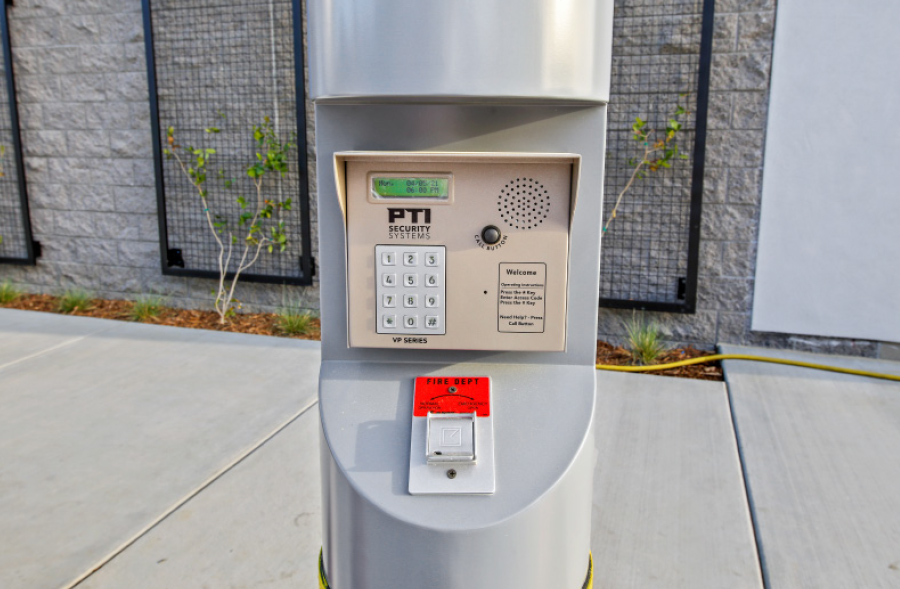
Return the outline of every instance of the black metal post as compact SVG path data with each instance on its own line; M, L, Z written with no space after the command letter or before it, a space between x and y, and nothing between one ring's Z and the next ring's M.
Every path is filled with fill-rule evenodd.
M693 155L694 161L692 181L689 229L687 276L685 293L684 312L693 314L696 309L699 262L705 165L705 155L710 78L711 72L714 25L715 0L704 0L699 70L694 151Z
M158 227L160 243L160 262L162 273L166 275L169 268L168 259L168 240L167 217L160 133L159 110L156 77L155 55L153 41L153 32L151 6L151 0L142 0L142 4L149 97L151 128L157 200Z
M303 39L302 12L301 0L293 0L292 8L293 18L295 82L296 90L296 112L298 131L297 138L298 166L300 174L300 191L302 255L301 260L301 268L303 277L307 280L306 284L312 284L314 269L311 251L312 246L309 199L309 186L307 152L307 129L305 75L305 55Z
M6 0L0 15L0 37L2 37L3 51L10 116L11 132L19 192L23 236L26 249L26 258L18 258L0 257L0 263L35 265L39 252L39 248L33 239L27 193L27 187L18 113L18 107L7 10L12 1Z

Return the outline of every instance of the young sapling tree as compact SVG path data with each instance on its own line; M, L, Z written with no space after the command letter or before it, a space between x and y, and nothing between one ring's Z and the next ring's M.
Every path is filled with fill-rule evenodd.
M670 168L674 159L688 159L687 155L680 153L677 138L682 126L678 119L688 111L681 106L676 104L676 109L667 122L665 131L661 132L648 128L646 122L638 116L632 126L633 138L641 147L642 152L640 157L628 159L628 166L634 168L629 179L618 195L613 208L603 228L603 232L607 231L612 221L616 218L618 209L625 195L632 187L636 181L644 178L647 172L656 172L661 168Z
M253 137L256 147L255 158L246 169L255 193L249 198L239 194L234 201L239 207L240 213L235 222L229 220L224 210L218 213L213 211L210 190L232 190L236 182L222 169L214 170L211 164L216 155L216 149L179 145L176 140L174 127L168 127L165 155L175 161L198 193L208 227L218 247L218 283L215 292L214 308L219 315L221 324L225 324L241 305L234 295L240 276L257 262L262 252L284 252L288 246L287 232L281 213L291 209L292 198L268 198L265 190L266 184L277 180L288 172L290 151L296 146L293 138L282 141L278 136L269 117L265 117L264 122L253 127ZM205 129L206 134L218 134L220 129L213 127ZM209 182L212 174L219 182L214 186ZM221 205L221 199L215 199Z

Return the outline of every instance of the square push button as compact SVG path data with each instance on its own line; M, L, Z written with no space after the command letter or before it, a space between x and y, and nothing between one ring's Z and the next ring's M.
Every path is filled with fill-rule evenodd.
M396 315L389 314L383 316L383 325L385 328L392 329L396 327Z
M388 287L392 287L396 286L396 274L382 274L382 282L383 286Z
M383 307L387 308L391 308L396 307L396 299L397 295L393 294L384 294L383 297Z
M405 266L414 266L418 265L418 253L414 252L404 252L403 257L403 262Z
M405 315L404 318L404 327L408 329L412 329L417 328L419 323L419 319L418 315Z
M396 254L393 252L382 252L382 265L387 266L392 266L396 265Z
M439 414L429 413L427 417L427 460L428 464L457 463L474 463L476 459L475 422L476 417L474 413L460 414Z
M425 255L425 265L431 267L435 267L439 265L439 256L437 252L427 252Z

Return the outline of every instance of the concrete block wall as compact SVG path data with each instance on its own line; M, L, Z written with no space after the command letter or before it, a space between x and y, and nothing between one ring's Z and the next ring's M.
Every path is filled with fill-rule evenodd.
M142 17L140 0L17 0L9 11L33 230L44 251L36 267L0 266L0 280L8 278L34 292L57 292L72 287L87 288L106 298L133 298L141 293L156 292L168 295L171 305L209 309L212 280L164 277L159 267L159 243ZM720 341L875 356L882 352L879 343L750 332L750 318L775 11L775 0L717 0L702 238L698 310L695 315L647 314L661 322L669 341L709 347ZM289 297L310 308L318 308L317 287L289 287L243 283L238 296L248 309L273 310ZM618 343L625 335L623 324L632 312L601 309L597 336ZM313 239L316 243L313 108L308 104L307 130L313 212Z
M212 280L162 276L159 261L159 239L141 0L16 0L9 15L34 240L41 242L43 253L36 267L0 266L0 279L9 278L29 291L54 293L75 287L87 289L101 297L131 299L143 293L166 294L170 305L191 308L211 308ZM237 294L246 309L273 310L289 299L309 308L318 308L317 288L242 283Z

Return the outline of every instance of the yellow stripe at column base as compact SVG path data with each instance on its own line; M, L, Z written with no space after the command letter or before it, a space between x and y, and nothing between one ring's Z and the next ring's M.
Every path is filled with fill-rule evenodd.
M325 573L323 557L323 551L320 549L319 565L318 569L319 589L330 589ZM582 589L593 589L593 565L592 554L589 554L589 566L586 580Z
M319 589L330 589L325 573L324 567L323 556L323 550L320 550L319 567L318 566L319 575L318 573L319 583Z

